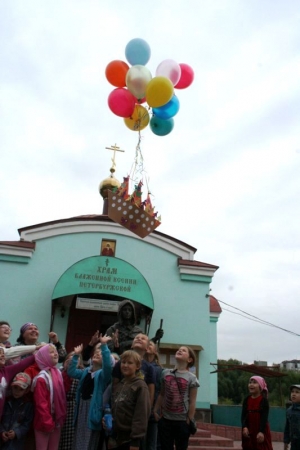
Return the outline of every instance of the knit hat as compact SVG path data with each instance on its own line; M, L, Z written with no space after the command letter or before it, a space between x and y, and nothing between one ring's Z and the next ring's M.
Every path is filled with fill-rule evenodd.
M31 384L31 377L27 374L23 372L19 372L14 378L11 384L11 386L19 386L23 389L27 389Z

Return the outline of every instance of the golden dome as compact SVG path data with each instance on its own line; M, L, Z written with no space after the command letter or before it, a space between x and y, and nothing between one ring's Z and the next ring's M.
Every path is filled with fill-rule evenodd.
M107 196L107 191L110 190L114 189L112 188L117 188L119 187L121 183L115 178L113 174L114 170L111 169L111 175L99 183L99 192L103 199L106 199L108 195Z

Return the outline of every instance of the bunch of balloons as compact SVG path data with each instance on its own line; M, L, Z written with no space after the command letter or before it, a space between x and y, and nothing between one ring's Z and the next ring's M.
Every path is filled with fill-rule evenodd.
M150 47L146 41L139 38L135 38L128 42L125 49L125 55L128 62L120 60L114 60L109 63L106 68L105 73L107 80L116 88L109 94L108 101L108 105L111 111L116 115L123 118L125 125L130 129L134 131L139 131L150 125L152 132L159 136L164 136L170 133L174 126L174 121L173 117L178 113L180 106L179 100L173 89L184 89L190 86L194 78L194 74L193 70L189 65L177 62L171 59L166 59L159 64L153 78L150 70L146 67L151 55L151 51ZM151 111L153 116L150 118Z

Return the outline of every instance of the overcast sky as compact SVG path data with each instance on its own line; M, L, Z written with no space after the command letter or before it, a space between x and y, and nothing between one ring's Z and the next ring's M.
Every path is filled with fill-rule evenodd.
M125 60L125 45L135 37L146 39L151 48L151 58L147 66L153 75L159 63L167 58L189 64L195 71L195 81L188 89L176 91L181 105L172 133L164 137L155 136L148 127L143 131L141 148L154 204L163 218L158 230L184 241L198 249L194 259L220 266L211 285L211 293L218 299L264 320L300 334L299 272L300 268L300 11L298 0L176 0L164 0L160 2L84 0L0 0L0 201L1 209L0 240L18 240L18 228L57 219L102 212L102 201L98 192L98 183L109 174L112 154L104 148L116 143L127 152L117 155L116 177L122 180L132 167L138 135L124 126L123 120L112 113L107 106L107 97L113 88L105 78L105 68L110 61L117 59ZM224 309L239 312L221 303L224 310L218 322L218 357L224 359L235 358L248 363L258 359L271 363L300 357L300 337L246 319Z

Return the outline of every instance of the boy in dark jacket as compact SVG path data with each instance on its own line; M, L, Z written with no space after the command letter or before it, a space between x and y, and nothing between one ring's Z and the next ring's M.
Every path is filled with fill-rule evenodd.
M292 385L290 388L292 405L287 410L286 422L285 426L284 435L284 449L287 450L289 443L291 443L291 450L300 450L300 385Z
M22 450L24 446L25 437L29 430L33 419L33 403L26 398L26 394L28 393L31 383L31 379L26 373L20 372L14 378L11 384L12 395L8 397L5 403L3 414L0 426L0 431L2 443L1 449L18 450Z
M121 370L123 378L115 387L112 397L113 435L110 439L108 448L112 448L126 450L138 450L146 434L149 416L151 411L149 391L145 381L138 376L141 365L141 358L138 353L132 350L127 350L121 356Z

